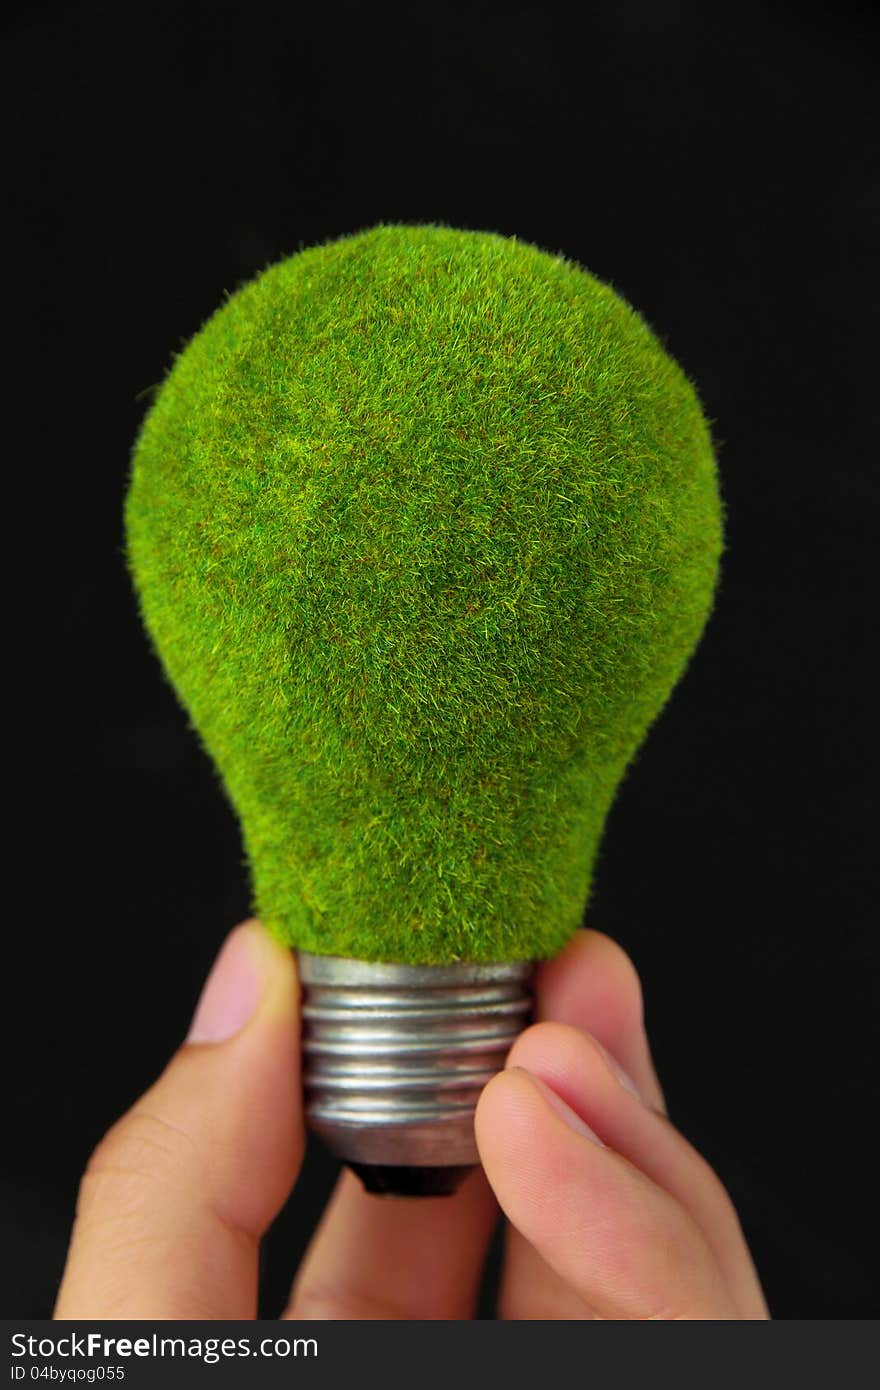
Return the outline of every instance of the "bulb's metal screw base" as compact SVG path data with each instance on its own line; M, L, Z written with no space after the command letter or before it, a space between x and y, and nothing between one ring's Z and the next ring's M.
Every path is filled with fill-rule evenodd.
M368 1191L400 1196L437 1196L450 1194L478 1159L472 1119L482 1086L503 1066L508 1049L529 1019L531 963L418 966L372 963L300 952L298 958L303 994L304 1083L308 1124L359 1175Z

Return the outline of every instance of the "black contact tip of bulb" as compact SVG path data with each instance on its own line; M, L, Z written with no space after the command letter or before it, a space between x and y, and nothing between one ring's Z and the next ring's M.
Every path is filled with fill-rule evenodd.
M391 1198L429 1198L451 1196L456 1192L464 1179L473 1169L473 1165L441 1166L388 1165L355 1163L350 1162L349 1166L359 1179L368 1193Z

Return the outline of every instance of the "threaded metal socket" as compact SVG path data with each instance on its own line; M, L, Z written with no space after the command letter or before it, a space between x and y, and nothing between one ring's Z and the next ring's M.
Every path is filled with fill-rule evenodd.
M531 1007L531 963L418 966L372 963L300 952L298 958L303 994L304 1083L308 1123L334 1153L354 1167L463 1168L479 1162L474 1135L474 1110L483 1085L502 1067L510 1047L527 1022Z

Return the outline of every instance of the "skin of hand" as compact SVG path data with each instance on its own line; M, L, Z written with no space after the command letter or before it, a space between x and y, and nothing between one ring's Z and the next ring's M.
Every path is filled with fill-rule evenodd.
M486 1085L476 1113L476 1134L483 1164L453 1197L396 1202L366 1195L353 1175L344 1171L297 1274L284 1317L296 1319L468 1319L474 1314L483 1258L501 1206L508 1225L498 1316L507 1319L766 1319L766 1305L732 1204L714 1172L668 1121L645 1035L639 977L621 949L601 934L583 930L558 958L538 968L535 1023L515 1042L505 1069ZM300 1094L298 987L293 957L252 920L230 933L205 985L188 1038L157 1082L99 1142L82 1180L73 1235L55 1313L58 1319L250 1319L256 1315L259 1242L294 1186L306 1146Z

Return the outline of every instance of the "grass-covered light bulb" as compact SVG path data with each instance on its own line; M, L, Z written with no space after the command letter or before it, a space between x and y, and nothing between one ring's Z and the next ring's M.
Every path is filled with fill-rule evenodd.
M299 952L305 997L308 1107L312 1123L375 1189L442 1191L476 1158L472 1119L477 1095L525 1020L529 963L556 954L581 922L604 820L623 772L690 658L711 606L721 543L720 507L711 441L693 387L632 308L580 266L513 239L434 226L388 226L306 250L273 266L226 301L177 358L136 441L127 517L130 560L147 628L240 816L257 910L271 931Z

